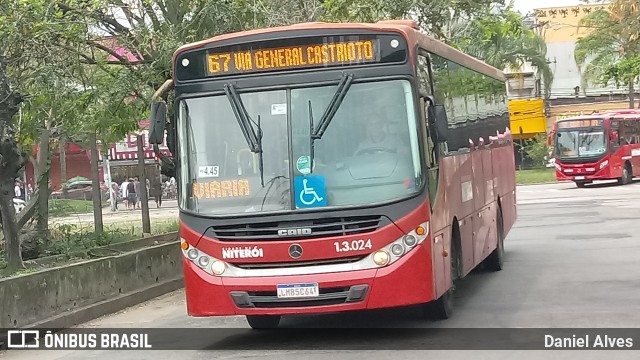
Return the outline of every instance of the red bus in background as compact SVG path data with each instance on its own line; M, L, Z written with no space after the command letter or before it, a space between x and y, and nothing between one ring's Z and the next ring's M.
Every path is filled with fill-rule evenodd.
M180 227L187 309L190 316L246 315L251 328L275 328L283 315L336 312L422 304L423 314L447 318L451 312L453 284L481 264L500 271L504 260L504 239L516 220L515 163L503 73L424 34L410 21L388 21L371 24L341 24L311 23L228 34L181 47L174 55L173 83L175 88L174 117L170 120L169 133L173 139L179 185ZM152 109L154 128L151 140L158 143L163 139L166 105L157 102Z
M560 181L574 181L579 188L596 180L606 180L617 179L620 184L629 184L634 176L640 176L640 110L633 110L629 109L564 119L557 122L554 126L555 158L556 178Z

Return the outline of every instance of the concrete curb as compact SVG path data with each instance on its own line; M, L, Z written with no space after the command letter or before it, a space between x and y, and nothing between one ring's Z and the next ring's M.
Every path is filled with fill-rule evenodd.
M0 328L29 328L38 327L67 328L148 300L175 290L181 288L183 283L181 253L177 240L134 250L121 254L93 259L12 277L0 279L0 300L3 316L0 320Z
M516 186L522 186L539 185L543 185L556 184L560 182L542 182L534 183L520 184L516 184Z
M90 321L105 315L111 314L124 309L141 303L182 288L184 284L182 276L178 278L159 283L109 299L58 315L27 326L26 328L67 328Z

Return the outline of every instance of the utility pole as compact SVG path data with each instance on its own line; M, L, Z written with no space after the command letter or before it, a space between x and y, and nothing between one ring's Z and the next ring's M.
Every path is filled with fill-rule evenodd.
M103 228L102 206L101 202L102 196L99 180L98 152L97 145L96 132L94 131L90 134L91 158L92 182L92 190L93 206L95 230L96 233L103 233Z
M66 154L66 140L64 134L60 137L59 145L60 151L61 180L61 184L63 184L67 181L67 177ZM63 198L67 199L67 192L68 190L66 186L62 186L63 192Z
M137 147L138 167L138 171L140 182L140 198L142 205L142 216L143 234L151 234L150 223L149 210L148 199L148 195L146 183L145 165L144 148L143 139L142 135L137 135Z
M103 166L105 177L105 182L107 186L112 211L115 211L115 203L116 199L113 193L112 188L112 180L110 168L109 157L109 153L107 150L107 152L103 154Z
M520 125L519 129L520 137L519 141L520 139L520 169L518 170L522 170L523 166L524 159L523 150L524 152L523 145L523 129Z

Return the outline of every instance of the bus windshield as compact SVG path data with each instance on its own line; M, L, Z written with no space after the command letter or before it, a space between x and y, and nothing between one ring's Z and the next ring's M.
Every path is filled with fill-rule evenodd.
M262 169L259 154L251 151L227 96L221 95L183 99L178 106L179 153L181 158L180 178L181 208L197 213L221 215L289 210L306 207L331 207L363 205L400 199L416 193L422 185L417 123L410 81L392 80L381 82L353 83L322 137L313 141L313 164L311 164L311 144L312 124L315 128L335 95L338 85L309 87L239 93L242 104L247 110L254 133L258 134L258 117L261 131ZM305 195L301 193L299 186L304 186Z
M604 129L590 128L592 129L568 130L558 131L557 135L556 150L557 156L561 158L584 157L588 157L601 155L606 152L606 139Z

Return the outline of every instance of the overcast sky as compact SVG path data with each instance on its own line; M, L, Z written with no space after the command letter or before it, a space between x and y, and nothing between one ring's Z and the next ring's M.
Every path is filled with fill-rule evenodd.
M568 6L582 4L582 2L578 0L515 0L515 10L520 11L524 15L532 11L533 9L538 8L553 7Z

